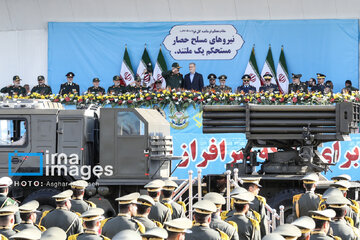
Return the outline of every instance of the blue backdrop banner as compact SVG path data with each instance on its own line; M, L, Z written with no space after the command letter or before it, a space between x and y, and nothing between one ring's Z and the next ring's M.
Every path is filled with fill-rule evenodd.
M302 81L306 81L311 77L315 77L318 72L326 74L328 80L333 80L335 91L340 91L346 79L352 80L354 86L358 86L358 20L354 19L344 20L288 20L266 21L255 20L247 21L176 22L138 23L58 23L50 22L48 26L48 81L56 94L59 90L60 84L66 81L65 73L71 71L76 74L74 81L80 85L80 91L84 93L91 84L94 77L100 77L101 85L107 89L112 83L112 76L119 75L126 44L135 73L139 64L145 44L154 67L160 45L164 54L168 67L175 61L183 67L180 72L184 74L188 73L188 64L194 61L197 65L197 71L203 74L205 80L209 73L224 74L228 76L227 85L235 90L238 85L248 63L251 50L254 44L257 63L261 72L269 46L271 46L276 68L282 46L283 45L289 73L303 73Z

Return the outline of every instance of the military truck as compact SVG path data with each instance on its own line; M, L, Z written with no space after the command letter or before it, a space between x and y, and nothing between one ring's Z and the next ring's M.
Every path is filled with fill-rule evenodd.
M241 163L227 164L227 169L231 170L238 169L239 177L260 176L262 188L260 194L266 197L270 206L276 209L281 205L285 206L286 216L291 214L292 196L299 193L304 192L301 179L306 173L317 172L321 177L319 188L324 190L329 186L329 182L321 173L329 170L330 163L324 159L318 150L322 143L329 142L350 140L349 133L358 133L360 114L360 108L359 104L345 102L332 105L258 105L250 104L238 106L231 105L203 106L203 133L207 134L230 133L246 134L247 142L245 148L239 149L245 155ZM265 147L278 149L273 153L269 153L267 158L263 163L257 159L258 153L257 149ZM352 189L352 197L358 197L359 185L354 183L355 188ZM206 182L215 184L217 176L209 175Z
M66 188L68 183L77 179L84 179L94 184L87 189L87 195L92 197L92 201L110 211L115 207L112 200L121 195L135 191L139 191L148 181L158 178L169 178L171 174L171 165L173 160L178 160L182 159L173 155L172 137L170 135L170 125L158 111L153 109L105 108L91 105L83 109L66 110L61 104L51 102L47 100L23 100L19 101L6 101L0 102L0 158L2 159L0 167L0 176L11 176L14 182L11 192L16 199L27 201L36 199L43 205L53 205L49 197Z

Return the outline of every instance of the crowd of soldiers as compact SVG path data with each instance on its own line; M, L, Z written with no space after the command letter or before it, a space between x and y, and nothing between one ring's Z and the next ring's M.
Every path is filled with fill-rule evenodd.
M196 72L196 67L195 63L189 63L189 73L184 76L179 72L180 67L178 63L173 63L170 71L163 72L162 75L166 83L166 87L172 89L180 89L206 92L210 91L215 92L232 92L232 88L226 85L227 75L221 75L218 77L212 73L208 75L209 85L205 86L202 74ZM107 91L100 85L100 79L96 77L92 79L93 85L85 92L89 94L100 95L108 94L111 95L117 95L128 92L151 91L158 91L163 90L163 84L161 79L153 79L152 74L152 66L148 67L141 76L136 75L133 83L125 87L125 82L120 76L116 75L113 78L113 85L109 87ZM292 74L292 83L289 84L288 91L290 93L303 92L301 93L315 92L319 92L323 94L332 93L333 89L333 84L330 80L325 81L326 75L319 73L317 75L317 81L313 78L306 82L301 82L302 74ZM46 85L44 76L37 76L38 85L34 86L31 90L21 86L20 82L21 78L17 75L13 77L13 84L2 88L0 92L9 94L10 96L17 95L26 96L32 93L37 93L43 95L48 95L52 94L52 90L50 86ZM262 76L264 83L258 90L251 85L252 79L250 75L246 74L242 76L243 84L236 88L235 92L245 94L259 92L279 92L278 86L273 83L273 76L268 73ZM61 84L59 94L74 94L81 95L80 86L73 81L75 76L74 72L67 72L66 77L68 82ZM344 93L349 93L359 90L352 85L351 80L346 80L345 85L341 92ZM145 73L151 79L149 84L144 81ZM220 84L216 85L216 79L218 79Z
M258 194L261 187L258 177L242 178L242 187L236 187L231 192L231 211L222 211L226 201L222 193L210 192L204 195L203 199L196 202L190 212L183 202L177 202L173 201L174 191L178 186L173 180L153 180L143 187L147 190L147 195L141 195L137 192L121 196L115 199L118 204L118 214L114 217L104 218L104 209L96 207L94 203L84 200L85 189L88 185L87 181L79 180L69 184L71 188L53 196L56 203L56 208L42 212L38 211L39 203L35 200L29 201L19 206L17 202L8 196L9 188L12 183L11 179L7 177L0 178L0 239L31 240L47 239L56 240L95 240L99 239L128 240L181 240L185 239L196 240L279 240L288 239L309 240L328 239L359 240L359 206L357 202L347 198L346 193L350 186L350 176L343 175L333 178L334 182L322 195L315 193L319 176L313 172L303 178L304 193L293 196L293 221L279 226L270 233L265 207L266 199Z

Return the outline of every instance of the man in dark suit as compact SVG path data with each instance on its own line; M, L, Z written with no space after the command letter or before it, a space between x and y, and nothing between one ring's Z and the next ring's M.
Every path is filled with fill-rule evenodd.
M189 66L189 71L191 72L185 75L182 88L189 90L202 91L203 87L204 87L203 78L202 74L197 73L196 71L196 67L195 63L190 63Z

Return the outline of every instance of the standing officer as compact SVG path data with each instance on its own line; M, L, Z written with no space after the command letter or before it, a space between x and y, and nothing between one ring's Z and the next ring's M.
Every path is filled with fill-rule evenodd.
M17 75L16 74L13 78L13 85L10 85L5 87L0 90L1 93L6 93L10 96L16 95L21 96L19 95L25 96L27 95L26 90L25 88L20 85L20 81L23 80Z
M75 75L73 72L69 72L65 75L67 78L67 82L63 84L61 84L59 93L60 95L69 94L80 94L80 88L78 84L74 83L73 84L73 79Z
M177 218L179 219L174 219L164 223L165 229L167 230L168 234L168 240L184 240L185 238L185 232L192 227L192 221L187 218Z
M180 67L181 68L177 62L174 62L172 65L172 70L165 72L161 73L164 78L166 82L166 87L168 87L172 89L174 88L177 89L183 86L183 76L179 71Z
M14 235L17 232L12 229L14 225L14 215L17 211L18 213L18 207L14 205L8 205L10 206L6 206L0 209L0 235L4 235L7 238Z
M325 82L325 77L327 76L321 73L317 73L317 79L318 83L317 85L312 87L311 90L313 92L319 92L324 93L324 90L326 86L324 82Z
M184 205L180 205L180 204L172 200L173 195L174 191L178 186L174 181L170 180L165 180L164 183L164 185L162 189L162 193L163 197L161 202L170 209L170 210L172 214L172 219L180 218L185 217L185 213L186 207L184 203Z
M81 221L77 214L70 211L71 207L71 203L70 201L73 191L71 190L67 190L51 197L56 200L56 209L44 212L40 220L39 224L44 226L46 228L55 227L59 227L65 231L68 236L82 232L83 228L81 224Z
M300 235L302 236L297 239L299 240L306 240L310 239L311 231L315 228L315 224L314 220L310 217L306 216L304 216L297 219L293 222L290 224L294 225L299 228L302 234Z
M310 212L311 216L315 222L315 229L311 232L311 236L310 240L333 240L333 239L337 240L341 240L341 238L330 236L328 234L330 227L330 223L332 219L333 218L334 218L336 214L334 210L330 209L325 209L327 210L317 211L312 211Z
M228 86L225 85L226 83L227 76L226 75L223 75L219 76L219 78L220 85L219 86L219 90L223 92L232 92L232 88Z
M77 234L69 236L68 240L110 240L110 239L100 234L99 235L99 231L101 226L101 219L103 218L104 210L100 208L93 208L85 212L80 216L84 223L83 222L84 228L84 232L82 233Z
M279 91L278 88L279 87L275 84L271 83L271 79L274 77L270 74L267 74L263 75L263 77L264 81L265 79L265 84L259 88L259 92L274 92Z
M78 180L73 182L68 185L70 185L73 192L73 193L71 201L71 210L80 214L84 213L86 211L90 210L90 208L96 208L96 205L92 202L87 200L83 200L85 192L85 188L89 185L86 181L82 180Z
M303 187L305 188L306 192L302 194L298 194L294 196L293 197L293 212L295 213L294 217L297 218L304 216L310 216L310 215L309 211L314 210L318 210L320 206L321 199L321 195L315 193L316 186L319 179L318 175L316 173L312 173L303 177Z
M139 231L140 233L144 233L145 229L144 225L137 220L131 217L136 215L137 210L137 206L136 204L138 199L140 195L139 193L133 193L115 199L119 204L119 213L116 217L112 218L105 219L102 223L103 226L102 231L103 235L111 239L119 232L126 230L130 230Z
M40 233L45 231L46 229L42 226L36 224L37 216L37 209L39 206L39 202L35 200L34 200L20 206L19 209L21 220L22 220L20 224L15 224L13 228L13 230L17 231L21 231L25 229L34 229Z
M274 233L277 233L284 237L286 239L293 239L295 240L299 238L302 234L300 230L297 226L290 224L285 224L278 226L274 231Z
M2 207L13 205L18 206L18 202L15 199L8 197L9 189L13 182L10 177L1 177L0 180L0 208L4 208ZM20 221L21 221L19 212L17 211L15 214L15 223L20 223Z
M216 85L216 78L217 78L215 74L212 73L208 75L209 85L205 86L203 91L207 92L211 91L209 92L215 92L219 91L219 86Z
M120 82L123 79L120 76L116 75L113 77L113 81L114 85L110 86L107 91L108 95L118 95L122 93L125 93L127 89L126 87L121 85Z
M88 94L99 95L104 95L105 93L105 89L100 86L99 85L100 79L98 78L93 78L93 86L88 88Z
M229 239L227 234L218 229L211 229L209 225L211 221L211 214L217 211L215 204L210 201L206 200L201 200L193 205L194 211L194 218L195 222L189 232L190 233L186 233L185 238L187 240L197 240L201 239L205 240L212 240Z
M160 201L161 191L165 183L161 180L153 180L143 187L148 190L148 195L154 199L155 203L152 207L149 215L149 219L154 220L161 223L162 224L167 221L172 219L171 218L171 210L166 206L162 203Z
M146 231L151 229L157 227L157 224L153 221L151 221L148 217L152 207L155 203L155 202L150 196L146 195L141 195L137 200L137 213L135 217L133 218L135 219L142 223L144 226ZM159 223L158 222L159 226L163 226Z
M238 87L236 92L239 93L243 92L243 93L247 94L248 93L254 93L256 92L256 88L255 87L250 85L251 76L247 74L246 74L242 76L243 83L244 84Z
M298 92L303 93L307 93L308 91L307 86L306 84L301 82L300 79L302 76L302 74L296 74L292 73L292 83L289 84L288 92L291 93L296 93Z
M212 202L216 205L217 209L217 211L216 212L212 214L211 219L210 228L214 229L218 229L224 232L228 235L230 240L238 240L239 238L237 231L238 227L236 223L231 221L227 222L223 221L220 216L222 207L226 202L224 197L220 194L215 192L209 192L204 196L203 200L208 200Z
M38 83L38 85L34 86L31 91L31 93L37 93L41 95L48 95L52 94L52 90L51 87L45 84L45 80L44 76L41 75L37 77Z

